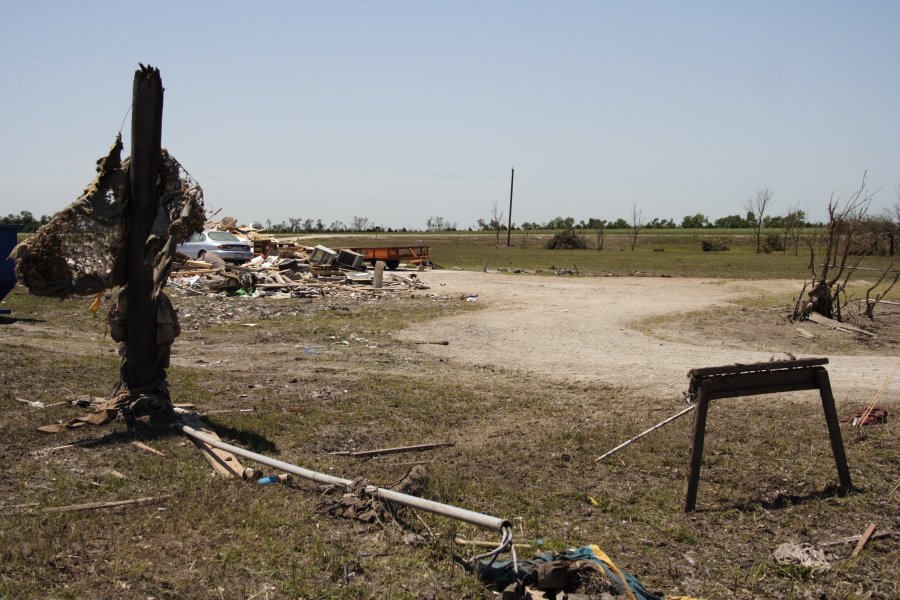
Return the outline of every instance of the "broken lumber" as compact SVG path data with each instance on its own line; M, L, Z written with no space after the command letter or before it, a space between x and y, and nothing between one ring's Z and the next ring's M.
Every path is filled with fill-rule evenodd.
M165 458L166 456L164 453L151 447L150 446L139 441L132 441L131 444L140 449L155 455Z
M433 443L427 444L388 448L363 451L345 451L331 452L330 455L339 455L357 457L364 457L411 452L422 451L445 447L451 447L455 445L454 443Z
M875 530L878 525L872 521L861 536L854 550L851 555L851 557L857 557L862 551L864 547L871 537Z
M103 502L98 502L52 507L47 507L41 510L44 513L58 513L109 508L130 505L147 503L170 498L172 495L162 495L164 496L144 497L126 500Z
M840 331L852 333L858 333L875 338L875 334L860 328L828 318L816 312L812 312L807 316L807 320Z
M244 468L240 463L235 455L228 451L213 447L192 436L192 441L201 451L203 455L213 468L220 476L228 478L241 478ZM179 411L179 416L181 423L190 427L215 440L220 441L219 437L212 428L195 414Z

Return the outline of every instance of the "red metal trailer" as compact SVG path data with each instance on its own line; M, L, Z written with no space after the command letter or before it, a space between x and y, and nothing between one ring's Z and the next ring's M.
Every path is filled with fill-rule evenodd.
M393 270L398 268L401 262L412 264L420 264L429 262L429 246L393 246L389 247L373 247L347 248L364 256L364 260L373 264L379 260L384 261L387 268Z

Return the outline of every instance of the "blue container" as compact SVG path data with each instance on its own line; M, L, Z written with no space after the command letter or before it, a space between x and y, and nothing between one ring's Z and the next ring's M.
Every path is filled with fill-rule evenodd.
M15 261L7 258L17 244L17 234L21 229L22 225L0 225L0 301L16 286L15 265ZM11 311L0 309L0 314L7 314Z

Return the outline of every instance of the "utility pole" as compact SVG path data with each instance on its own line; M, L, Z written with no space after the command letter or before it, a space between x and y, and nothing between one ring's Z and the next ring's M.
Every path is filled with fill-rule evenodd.
M124 378L129 390L145 388L158 382L159 374L157 363L157 300L153 294L153 250L146 244L159 209L158 185L161 162L161 135L163 104L163 90L159 69L142 66L134 75L133 94L130 180L132 193L128 204L129 216L129 231L126 244L127 252L127 341Z
M514 167L511 170L510 197L509 204L508 219L507 242L507 246L510 247L511 245L511 220L512 208L513 196L514 174Z

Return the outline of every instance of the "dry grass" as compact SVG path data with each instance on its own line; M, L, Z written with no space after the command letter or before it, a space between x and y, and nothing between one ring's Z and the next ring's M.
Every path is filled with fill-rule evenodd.
M169 375L174 398L210 410L255 407L255 413L218 414L208 418L227 441L324 472L389 484L403 476L410 461L423 460L431 477L426 497L513 520L518 541L541 540L547 549L596 543L651 588L712 598L897 598L898 538L873 540L859 559L848 559L852 546L836 546L832 569L821 575L777 566L770 556L778 544L789 541L817 543L861 533L870 520L896 530L900 516L896 483L900 470L900 439L894 419L859 441L847 427L844 438L857 492L840 499L829 488L836 477L818 402L813 395L784 395L719 403L711 411L697 513L681 513L691 422L684 418L599 465L595 456L681 408L671 399L645 397L640 391L578 385L485 367L472 369L431 357L414 344L397 342L390 333L412 319L436 318L478 306L419 297L375 302L216 300L176 297L184 328ZM80 414L71 408L29 409L13 398L56 402L68 388L77 393L106 394L116 379L118 363L83 302L36 301L17 289L9 300L15 316L0 323L0 469L0 505L37 504L9 512L0 531L0 597L19 598L490 598L490 593L452 560L468 551L451 544L453 535L489 539L491 535L429 514L419 515L436 536L422 547L404 545L402 524L366 525L317 514L320 490L308 483L265 487L214 478L194 446L168 431L144 432L142 440L167 454L165 460L136 449L121 424L51 436L34 431L38 425ZM147 505L110 510L44 515L38 507L166 494L172 497ZM454 441L455 447L362 461L328 452L437 441ZM107 443L36 457L33 450L112 433ZM405 514L406 527L428 534L416 516ZM841 416L856 407L839 405ZM893 415L896 398L886 404Z

